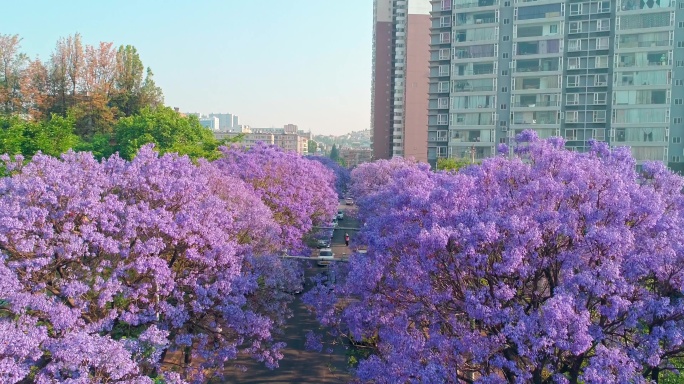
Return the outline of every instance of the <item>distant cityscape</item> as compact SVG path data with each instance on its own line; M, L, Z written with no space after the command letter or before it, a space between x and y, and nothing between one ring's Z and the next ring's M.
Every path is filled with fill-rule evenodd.
M213 113L205 114L193 112L181 112L179 108L174 109L185 116L194 116L198 118L201 125L213 131L216 139L229 139L241 136L240 145L251 146L258 142L279 146L283 150L296 152L301 155L308 155L329 156L333 147L337 148L341 162L350 167L373 160L371 142L371 130L354 131L343 135L315 135L310 131L301 130L296 124L286 124L281 127L255 127L245 124L240 124L239 115L230 113Z

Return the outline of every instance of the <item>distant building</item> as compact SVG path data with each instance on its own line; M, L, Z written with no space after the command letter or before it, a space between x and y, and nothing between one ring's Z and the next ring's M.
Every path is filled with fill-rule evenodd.
M212 113L208 115L210 116L208 117L214 117L218 118L219 122L219 127L218 129L222 131L228 131L232 130L234 126L233 122L235 115L228 113Z
M344 162L347 167L352 167L364 163L373 161L373 151L369 148L341 148L339 152L340 157Z
M200 117L199 121L201 125L210 129L213 131L218 131L219 129L219 118L215 117Z
M233 119L232 126L235 127L239 126L240 125L239 122L239 117L237 115L233 115Z
M430 51L430 0L374 0L374 21L372 95L371 107L372 145L375 159L387 159L394 156L413 157L421 161L427 161L429 67ZM463 2L464 7L470 6L471 1Z
M308 154L308 142L311 136L309 131L306 133L299 131L297 126L293 124L289 124L281 128L254 128L244 125L239 126L239 128L233 128L233 131L216 132L214 136L218 139L231 138L243 133L243 139L239 144L246 146L251 146L259 142L277 146L287 151L296 152L301 155Z

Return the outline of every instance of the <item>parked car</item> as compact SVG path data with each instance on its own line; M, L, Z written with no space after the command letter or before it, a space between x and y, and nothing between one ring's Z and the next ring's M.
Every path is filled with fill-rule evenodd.
M330 264L334 259L334 254L330 248L322 248L324 249L320 249L317 264L319 266L326 266Z
M319 238L317 241L317 248L321 249L322 248L330 248L331 243L331 239L329 238Z
M337 216L336 215L337 220L343 220L344 216L344 213L342 211L338 211Z
M345 200L345 204L348 205L352 205L354 204L354 200L351 198L346 198Z

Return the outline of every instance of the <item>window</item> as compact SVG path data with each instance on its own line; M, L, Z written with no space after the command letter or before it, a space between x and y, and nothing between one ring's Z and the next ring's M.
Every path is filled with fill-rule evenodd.
M449 98L447 97L442 97L438 98L438 108L441 109L448 109L449 105Z
M505 93L508 92L508 87L502 87L501 92Z
M681 143L681 138L679 137L673 137L673 143Z
M582 13L582 3L578 3L580 4L570 4L570 16L579 15L583 14Z
M451 26L451 20L450 16L442 16L440 19L440 27L447 27Z
M504 7L505 6L507 7L511 5L510 1L505 1L504 3Z
M598 74L594 75L594 86L606 86L607 84L607 74Z
M568 69L579 69L580 67L580 58L575 57L573 58L568 58Z
M448 32L441 32L440 35L440 43L450 43L451 39L451 34Z
M677 79L675 80L675 84L676 86L680 86L684 85L684 79Z
M598 20L597 21L597 30L600 31L608 31L610 28L610 19L600 19Z
M677 47L680 48L684 47L684 41L678 41L677 43Z
M602 50L609 49L609 37L598 37L600 38L596 38L596 49L598 50Z
M499 123L499 124L501 127L505 127L507 126L507 122L503 120L502 119Z
M437 124L440 125L447 125L448 123L448 114L439 114L437 117Z
M449 75L450 67L449 65L439 65L439 76L447 76Z
M565 121L568 123L577 123L578 121L578 111L567 111L565 114Z
M680 124L682 123L682 119L681 117L677 117L673 119L674 123L676 124Z
M510 36L506 35L503 36L503 41L508 41L510 40Z
M443 48L439 50L439 59L442 60L448 60L450 57L450 49L448 48Z
M680 162L680 156L672 156L672 161L675 162Z
M450 84L450 82L448 81L440 81L438 84L438 92L449 92Z
M676 66L679 67L684 67L684 61L682 60L677 60L676 62ZM684 4L683 2L682 4Z
M568 41L568 51L578 51L582 50L582 39L572 39Z
M610 1L600 1L598 4L598 12L601 13L606 13L611 11Z
M674 101L674 104L677 105L682 105L684 104L683 102L684 100L680 98L676 98Z
M558 24L553 24L549 26L549 33L552 34L558 34Z
M509 58L509 53L505 52L507 53L503 53L502 56L502 58L507 59Z
M446 11L447 10L451 10L451 0L442 0L441 3L441 9Z
M506 18L503 19L503 24L505 24L505 25L510 23L510 19Z
M501 108L502 110L506 110L507 108L507 104L501 104Z
M573 21L569 23L569 32L572 33L580 33L582 30L582 23L577 21Z
M565 139L568 140L577 140L577 138L576 129L566 129L565 132Z
M567 94L566 95L566 105L578 105L579 103L579 94L573 93L569 93Z
M502 76L507 76L509 75L509 71L507 70L502 70L501 73Z
M596 57L595 58L595 68L608 68L608 56L598 56Z
M684 28L684 22L680 21L678 24L679 29L680 28Z
M598 123L602 123L606 122L606 111L604 110L595 110L597 111L593 111L593 122Z
M598 93L594 93L594 104L599 105L605 105L606 103L607 97L607 93L605 92L596 92Z
M579 86L579 76L577 75L571 75L567 76L567 86L570 87L575 87Z

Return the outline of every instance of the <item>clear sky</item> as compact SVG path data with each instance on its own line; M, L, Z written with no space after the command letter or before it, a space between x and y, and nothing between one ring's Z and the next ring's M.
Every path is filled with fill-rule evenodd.
M281 126L290 122L318 134L339 134L369 128L372 33L372 0L70 0L4 0L0 17L0 34L19 34L22 38L22 51L30 56L47 60L59 37L80 33L85 44L96 44L101 41L110 41L116 45L129 44L137 48L144 65L152 68L157 83L163 90L166 104L186 112L225 112L239 114L241 123L257 127Z

